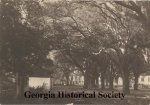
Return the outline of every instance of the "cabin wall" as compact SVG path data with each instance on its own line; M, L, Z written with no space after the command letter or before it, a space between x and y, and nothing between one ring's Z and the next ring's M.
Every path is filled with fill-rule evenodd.
M139 82L139 84L148 85L150 85L150 75L146 76L140 76L138 80Z
M28 82L28 87L31 88L35 88L42 87L46 90L50 90L53 86L53 78L39 77L29 77Z

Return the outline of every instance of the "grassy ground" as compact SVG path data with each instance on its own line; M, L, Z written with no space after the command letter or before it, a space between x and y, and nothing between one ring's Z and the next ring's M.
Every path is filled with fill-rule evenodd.
M79 104L90 104L107 105L150 105L150 90L146 89L148 90L139 90L137 91L131 90L131 94L130 95L126 95L124 99L123 100L117 99L110 99L92 98L77 98L79 99L73 98L69 98L71 99L65 98L51 98L47 100L41 99L31 99L17 100L16 98L15 91L12 90L6 91L1 92L0 100L1 98L1 103L7 103L12 104L12 103L16 104L17 103L34 104L66 104L70 103ZM107 92L111 92L112 90L108 90L92 89L83 89L82 87L72 86L57 86L52 89L52 92L62 91L73 92L77 92L82 91L91 92L95 91L96 92L100 91ZM120 91L118 90L113 90L114 91Z

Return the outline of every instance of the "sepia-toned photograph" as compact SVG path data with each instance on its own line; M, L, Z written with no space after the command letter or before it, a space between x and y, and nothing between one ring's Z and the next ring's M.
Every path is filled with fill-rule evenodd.
M23 105L30 105L34 104L49 105L150 105L150 0L78 0L0 0L0 105L10 104Z

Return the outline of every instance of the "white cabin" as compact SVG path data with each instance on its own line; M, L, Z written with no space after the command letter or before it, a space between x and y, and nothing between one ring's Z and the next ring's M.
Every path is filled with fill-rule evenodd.
M141 75L138 80L139 82L139 84L144 85L150 86L150 75Z

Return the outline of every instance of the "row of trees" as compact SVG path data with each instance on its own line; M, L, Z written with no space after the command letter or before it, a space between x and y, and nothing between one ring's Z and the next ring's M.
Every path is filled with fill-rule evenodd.
M109 77L110 88L113 88L113 78L120 76L123 78L123 89L125 93L129 93L130 74L134 74L134 80L135 82L134 89L138 89L138 78L142 72L143 73L147 71L149 58L148 57L148 43L149 33L145 27L145 24L139 20L135 20L131 15L135 15L135 9L128 8L122 4L133 6L132 5L136 6L140 8L144 6L145 2L102 2L90 1L86 2L82 1L76 1L68 2L64 2L53 4L53 8L55 13L55 17L50 17L54 19L56 25L54 30L58 33L61 33L57 36L63 36L64 39L61 39L61 45L59 50L62 54L65 59L64 62L68 59L68 63L74 64L83 74L85 78L85 88L91 88L99 85L97 81L100 75L101 79L101 87L105 89L104 83L105 77ZM147 16L145 11L141 10L141 12Z
M93 1L80 1L75 0L69 1L49 2L37 0L1 0L0 5L1 9L0 22L1 39L0 45L1 59L0 66L2 71L17 73L18 81L18 87L19 91L23 91L24 84L22 84L25 76L36 71L40 69L44 70L44 66L51 65L52 67L53 63L48 58L49 52L55 49L56 53L56 61L57 67L62 68L67 78L70 71L74 68L80 70L83 74L85 78L84 82L85 88L92 88L98 86L98 81L99 75L101 78L101 88L105 88L104 82L106 78L106 76L109 81L109 87L113 89L113 79L119 76L123 77L123 90L125 93L129 93L130 74L134 74L135 83L134 88L137 89L138 79L139 75L147 71L149 62L149 25L150 18L148 13L150 9L149 2L135 2L131 1L127 2L122 2L118 1L114 2L105 2L97 0Z

